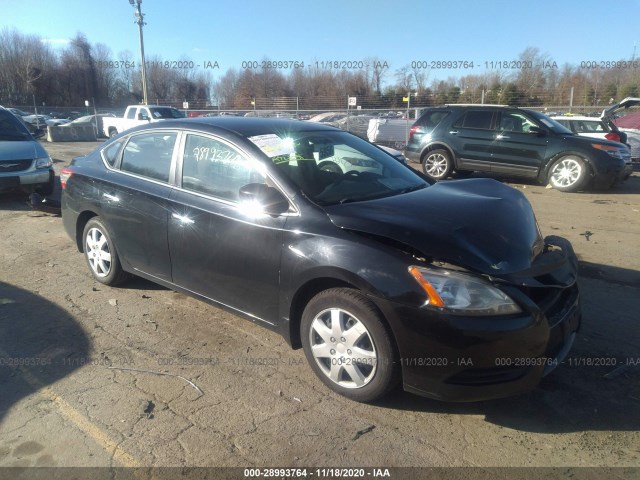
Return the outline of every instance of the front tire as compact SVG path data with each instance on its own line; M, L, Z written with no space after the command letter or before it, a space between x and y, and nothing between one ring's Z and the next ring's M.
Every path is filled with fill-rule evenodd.
M453 161L449 151L442 149L436 149L426 153L422 160L422 165L423 173L434 180L442 180L447 178L451 173L453 169Z
M551 186L559 191L568 192L573 192L579 190L585 186L588 175L588 168L583 159L574 155L568 155L561 158L554 162L549 171L548 181Z
M373 303L356 290L345 288L333 288L319 293L306 305L301 322L301 338L306 357L315 374L332 390L350 399L362 402L371 402L382 397L395 387L401 378L394 340L381 315Z
M83 231L83 248L86 261L93 276L97 281L105 285L114 286L126 280L128 276L123 270L113 242L107 229L99 217L93 217L87 223Z

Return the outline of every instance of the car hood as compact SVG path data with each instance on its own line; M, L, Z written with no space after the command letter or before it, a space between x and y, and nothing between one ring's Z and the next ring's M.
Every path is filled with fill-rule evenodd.
M33 140L27 140L23 141L0 141L0 161L22 160L33 159L47 156L46 152L40 144Z
M544 245L531 205L522 193L493 179L469 179L437 183L418 191L381 199L330 206L325 209L333 223L341 228L385 238L409 246L426 257L455 264L487 275L502 276L530 269L535 258L542 252Z

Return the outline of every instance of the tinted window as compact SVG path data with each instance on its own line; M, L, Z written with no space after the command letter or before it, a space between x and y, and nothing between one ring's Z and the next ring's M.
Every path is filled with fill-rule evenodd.
M172 156L177 134L176 133L166 132L154 132L135 135L129 140L124 150L121 167L121 170L133 173L168 183Z
M182 187L186 189L233 201L238 201L238 192L241 187L250 183L264 183L264 176L258 172L252 163L234 148L213 138L196 135L188 135L186 141L183 164Z
M136 108L131 108L127 113L127 119L134 119L136 115Z
M450 111L436 110L434 111L428 111L423 114L418 121L418 124L425 130L429 131L436 127L439 123L451 113Z
M478 129L491 129L492 123L493 111L475 110L470 110L454 125L457 127L471 128Z

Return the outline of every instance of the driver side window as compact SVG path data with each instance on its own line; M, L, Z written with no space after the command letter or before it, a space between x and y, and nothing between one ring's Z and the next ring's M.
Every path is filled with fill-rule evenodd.
M188 134L186 141L183 159L182 188L236 202L239 200L239 187L252 183L265 183L265 178L244 155L224 142L208 137L192 134Z

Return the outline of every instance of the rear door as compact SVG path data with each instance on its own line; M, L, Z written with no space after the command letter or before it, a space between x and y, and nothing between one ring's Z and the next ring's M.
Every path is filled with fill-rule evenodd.
M271 216L258 213L239 201L238 190L248 183L264 183L268 181L261 164L223 138L196 133L185 133L181 143L182 161L178 168L178 186L170 198L168 239L172 262L173 282L182 287L268 323L276 323L278 316L280 260L286 216Z
M177 132L169 130L155 130L132 135L126 142L114 170L110 170L101 188L101 199L104 219L109 228L121 260L131 269L145 273L166 281L171 281L171 265L167 240L168 199L171 188L169 181L172 175L172 168L176 145Z
M490 171L496 133L495 128L495 121L496 113L495 109L475 109L468 109L453 125L449 132L450 140L457 154L456 168L465 170Z

